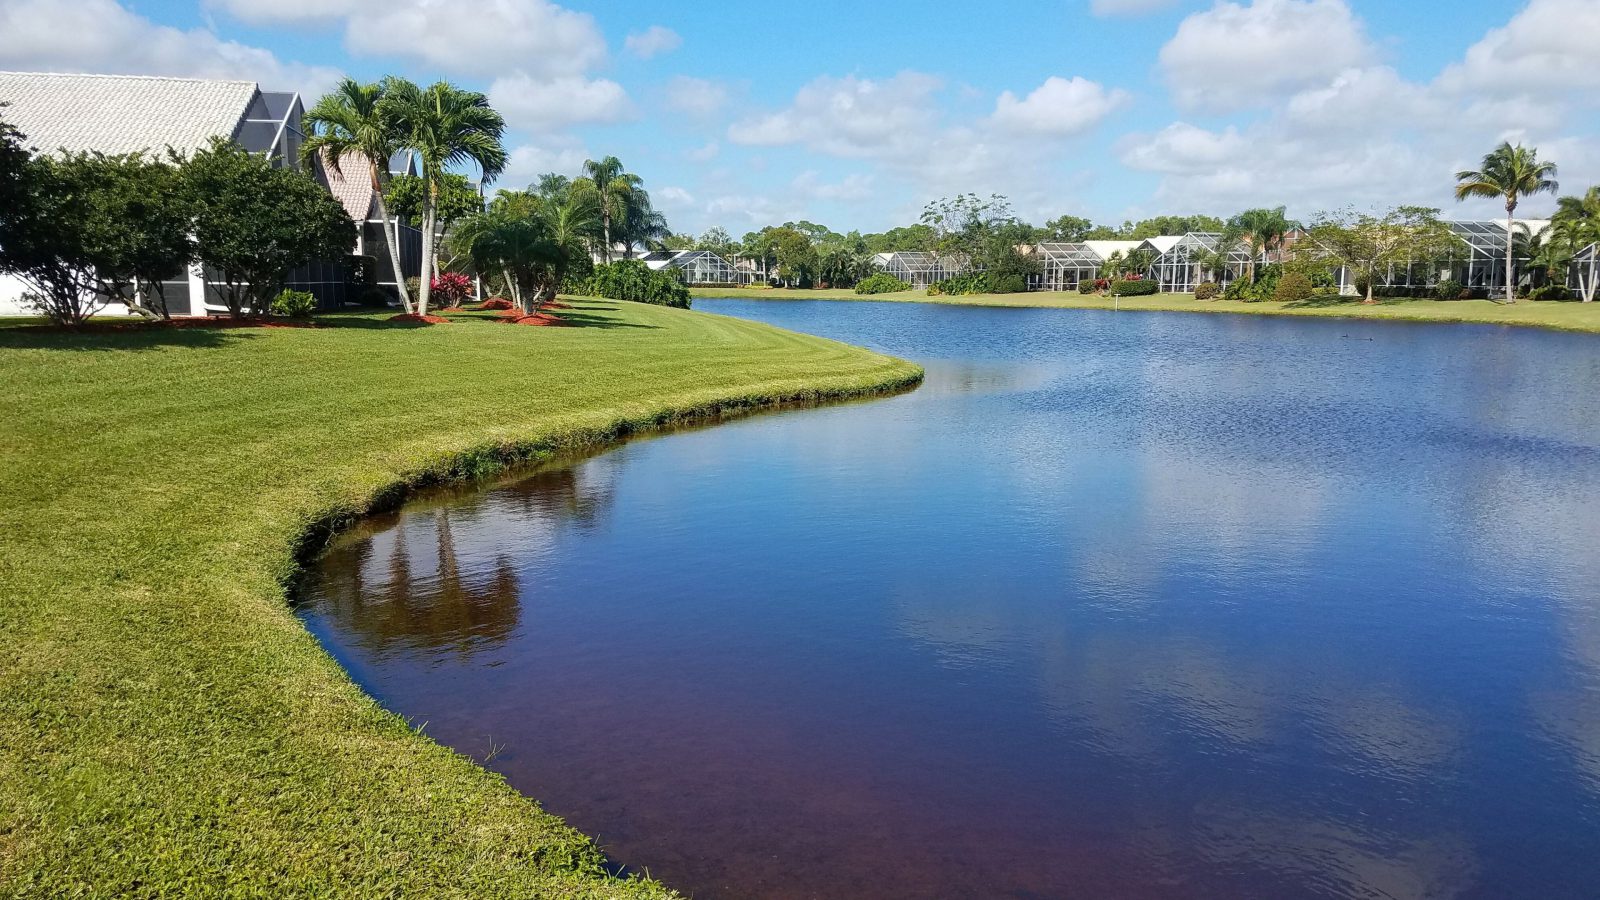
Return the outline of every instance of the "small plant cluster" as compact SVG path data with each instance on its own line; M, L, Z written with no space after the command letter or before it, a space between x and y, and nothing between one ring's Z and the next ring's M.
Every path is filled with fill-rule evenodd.
M472 281L464 274L456 272L445 272L434 277L430 283L430 291L433 297L438 299L440 305L446 307L457 307L472 294Z
M867 295L900 292L912 290L913 285L886 272L877 272L858 282L854 288L856 294Z
M677 269L653 270L640 260L620 260L615 262L596 266L594 272L584 283L583 293L604 298L661 305L686 309L690 307L690 292Z
M1194 293L1196 300L1203 301L1208 301L1216 299L1222 292L1222 287L1212 280L1195 285Z
M311 316L317 305L316 297L311 292L289 289L285 289L279 293L270 306L270 310L273 315L294 318L307 318Z

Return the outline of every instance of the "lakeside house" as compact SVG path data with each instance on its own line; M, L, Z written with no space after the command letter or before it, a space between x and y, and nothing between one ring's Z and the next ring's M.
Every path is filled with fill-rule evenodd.
M304 103L298 92L265 90L255 82L151 76L0 72L0 102L7 103L2 116L26 136L26 144L43 153L165 154L168 149L186 155L206 147L214 137L231 140L251 152L264 155L275 166L299 169ZM373 289L393 293L395 286L381 225L375 218L372 171L366 161L346 157L335 174L323 159L312 174L335 195L362 229L355 258L316 263L289 273L286 285L313 293L325 309L364 299L361 294ZM204 315L226 311L210 286L216 279L196 265L163 283L168 307L175 316ZM26 285L11 276L0 276L0 315L28 314L21 301ZM407 277L420 273L421 232L402 224L400 245ZM415 173L409 154L390 162L398 174ZM126 306L112 303L101 315L128 314Z
M654 251L638 258L648 267L653 270L675 269L681 272L686 283L692 285L733 285L750 283L743 280L743 272L723 257L711 251L699 250L681 250L677 251Z

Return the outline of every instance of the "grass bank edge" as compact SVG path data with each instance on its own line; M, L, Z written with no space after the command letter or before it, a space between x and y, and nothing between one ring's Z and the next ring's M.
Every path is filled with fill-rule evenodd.
M103 632L95 628L95 615L125 618L146 615L125 602L126 592L167 594L137 627L148 632L182 607L208 617L214 610L238 621L266 614L248 626L248 654L269 658L282 690L316 696L324 708L313 718L289 723L301 736L283 735L286 747L336 718L344 732L327 734L328 744L373 746L380 757L350 763L390 769L416 764L399 782L428 791L429 821L411 824L386 775L350 779L338 771L314 770L275 786L224 785L229 802L245 804L241 819L216 832L226 849L257 834L270 849L290 826L270 823L275 794L383 782L382 806L362 811L390 846L382 851L363 849L358 858L413 857L411 841L436 832L440 821L502 836L492 852L473 858L436 851L412 863L433 867L420 873L357 872L363 882L405 884L426 894L485 896L544 896L663 896L671 893L651 881L612 881L598 865L599 844L578 833L465 754L438 744L405 717L385 709L294 620L285 601L303 564L337 529L394 504L423 486L488 478L559 453L580 453L681 423L721 421L776 408L869 398L915 387L924 373L912 363L820 338L706 313L656 310L620 303L622 318L722 320L813 344L835 346L870 359L846 371L829 371L824 360L796 367L792 355L761 373L762 344L733 348L753 363L743 380L706 386L688 375L641 403L633 393L581 407L573 414L513 417L512 427L489 421L418 436L395 430L395 452L373 453L298 491L245 497L238 511L253 508L262 526L220 536L225 544L254 536L254 549L193 557L216 562L199 580L171 570L194 562L166 563L145 571L117 569L116 582L102 584L100 571L68 577L60 563L46 560L27 572L22 555L0 561L0 582L16 590L0 609L17 613L15 637L55 639L52 621L89 627L86 646L116 649L130 625L109 620ZM48 810L68 787L33 794L38 785L91 778L108 763L125 762L126 750L91 743L101 734L123 743L117 722L64 732L45 721L30 721L27 713L93 717L93 710L67 705L46 686L38 698L10 696L0 732L24 738L0 755L0 782L10 785L9 800L0 801L0 883L19 896L73 893L138 896L198 890L202 893L316 892L329 889L331 872L295 889L287 880L288 860L261 863L258 852L220 849L210 836L163 847L161 835L206 827L182 817L194 804L128 796L134 812L76 800L76 808ZM152 845L173 860L123 860L128 851L109 849L90 855L119 861L105 870L69 864L50 852L89 844L112 845L153 809L162 831L134 845L148 853ZM320 819L315 808L291 821L303 825L308 818L323 831L301 835L310 854L338 852L340 818ZM186 785L189 792L204 793L239 768L201 762L155 768L159 772L201 772L207 780ZM468 340L471 332L536 339L548 330L524 330L478 321L436 327ZM13 664L0 661L0 674L6 682L42 673L19 653ZM175 663L200 671L230 650L191 654L180 647ZM89 683L102 676L91 659L88 677L78 673L84 660L70 655L57 661L64 675ZM247 754L261 745L247 736L242 741L200 744L211 753ZM138 523L110 499L105 521ZM36 489L13 485L47 508L58 501ZM146 776L123 774L111 784L146 786ZM173 733L161 741L181 746L200 736ZM263 333L263 338L299 340L310 332ZM183 874L187 888L160 880L160 872ZM149 785L153 793L181 788L169 778ZM185 720L187 715L158 710L152 721ZM94 543L92 530L65 538L83 545ZM251 823L266 817L273 832L260 835ZM132 696L186 702L170 692ZM197 706L217 705L217 699L195 695L188 701ZM462 808L471 809L477 822L451 819ZM238 640L237 623L220 622L228 637ZM46 649L72 654L80 644L71 642ZM133 735L127 746L144 747L149 736ZM201 890L190 880L199 872L211 887ZM138 643L122 645L131 656L146 651ZM98 353L80 358L100 363L115 357ZM24 436L8 452L35 445ZM476 429L493 434L489 440L473 441ZM62 590L82 595L60 605ZM379 345L386 332L363 332ZM68 343L75 336L57 333L52 340ZM8 549L26 554L27 540ZM257 730L284 727L271 720ZM201 726L218 725L202 713ZM26 416L26 401L13 401ZM237 500L221 490L225 504ZM708 359L720 351L708 344Z
M696 299L817 300L856 302L902 302L1002 308L1105 310L1119 309L1130 312L1181 312L1416 322L1502 325L1584 333L1600 333L1600 303L1522 301L1513 306L1486 300L1439 301L1424 299L1384 299L1373 305L1350 301L1324 305L1293 305L1274 302L1246 303L1226 300L1196 301L1191 294L1160 294L1152 296L1114 298L1065 292L931 296L922 291L862 296L845 289L696 288L692 291Z

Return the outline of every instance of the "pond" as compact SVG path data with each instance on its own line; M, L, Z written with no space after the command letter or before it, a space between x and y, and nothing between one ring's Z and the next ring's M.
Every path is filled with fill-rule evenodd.
M991 309L884 303L708 301L698 307L862 344L926 364L927 384L893 399L770 414L638 441L487 488L428 495L341 538L309 576L301 610L310 629L370 693L596 838L615 862L698 897L1594 897L1600 874L1600 348L1593 336L1501 328L1209 315Z

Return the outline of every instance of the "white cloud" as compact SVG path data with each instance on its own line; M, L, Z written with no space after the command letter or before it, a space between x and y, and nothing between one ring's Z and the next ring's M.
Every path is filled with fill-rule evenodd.
M642 59L649 59L657 55L675 50L682 45L681 35L669 28L658 25L654 25L642 32L630 33L625 39L625 47L629 52Z
M1220 132L1214 132L1183 122L1175 122L1156 134L1147 136L1133 135L1124 144L1120 160L1130 168L1169 174L1198 174L1228 166L1248 163L1248 145L1235 128L1230 127Z
M881 155L911 148L939 115L931 100L943 84L934 76L907 71L881 81L848 76L843 78L821 77L801 88L789 108L761 117L736 123L728 129L728 138L736 143L759 146L803 145L830 155L859 157Z
M537 144L524 144L511 149L508 155L508 163L498 182L499 186L511 189L520 189L536 181L539 176L551 172L573 176L580 174L583 163L592 157L589 151L577 140L568 136L554 136Z
M281 24L285 23L327 21L355 13L370 3L370 0L206 0L204 5L209 8L221 9L251 24Z
M1286 117L1305 130L1336 132L1400 126L1423 126L1438 122L1445 111L1437 100L1422 86L1405 80L1392 68L1385 66L1347 69L1336 74L1327 83L1309 88L1291 97L1285 108Z
M0 68L114 74L149 74L258 81L265 89L296 90L314 97L337 81L340 72L333 68L282 62L268 50L222 39L208 29L183 30L154 23L111 0L0 0Z
M489 76L511 69L542 77L579 74L602 62L606 54L605 42L593 18L543 0L394 0L376 5L348 22L345 43L352 53L370 56L406 56L450 73Z
M684 188L676 186L666 186L652 192L652 199L668 206L687 206L694 203L694 196Z
M706 163L717 157L721 148L719 142L713 141L700 147L694 148L685 153L685 157L694 163Z
M1368 64L1376 55L1363 27L1344 0L1254 0L1248 5L1222 1L1209 10L1188 16L1159 54L1160 67L1176 102L1185 108L1222 111L1270 105L1284 95L1320 83L1339 72Z
M506 118L510 127L546 129L560 128L583 123L608 123L621 121L633 115L633 107L621 85L606 79L589 80L581 76L562 76L547 80L535 79L522 72L494 80L489 90L490 101Z
M670 109L703 119L713 116L727 104L728 90L722 85L713 81L679 74L669 81L665 89L665 103Z
M1102 17L1142 15L1173 7L1179 0L1091 0L1091 11L1095 16Z
M1440 85L1450 90L1478 92L1498 96L1553 93L1600 91L1600 53L1595 50L1600 34L1600 4L1592 0L1532 0L1503 27L1493 29L1467 51L1464 60L1447 68L1440 78Z
M791 189L800 195L822 200L843 201L859 201L872 196L874 179L869 175L862 173L851 173L838 182L824 182L819 173L813 170L807 170L791 181Z
M1080 133L1093 128L1128 99L1127 93L1119 89L1107 90L1102 84L1079 77L1068 79L1052 76L1025 98L1019 99L1009 90L999 96L993 118L996 123L1015 131L1054 136L1066 136Z

